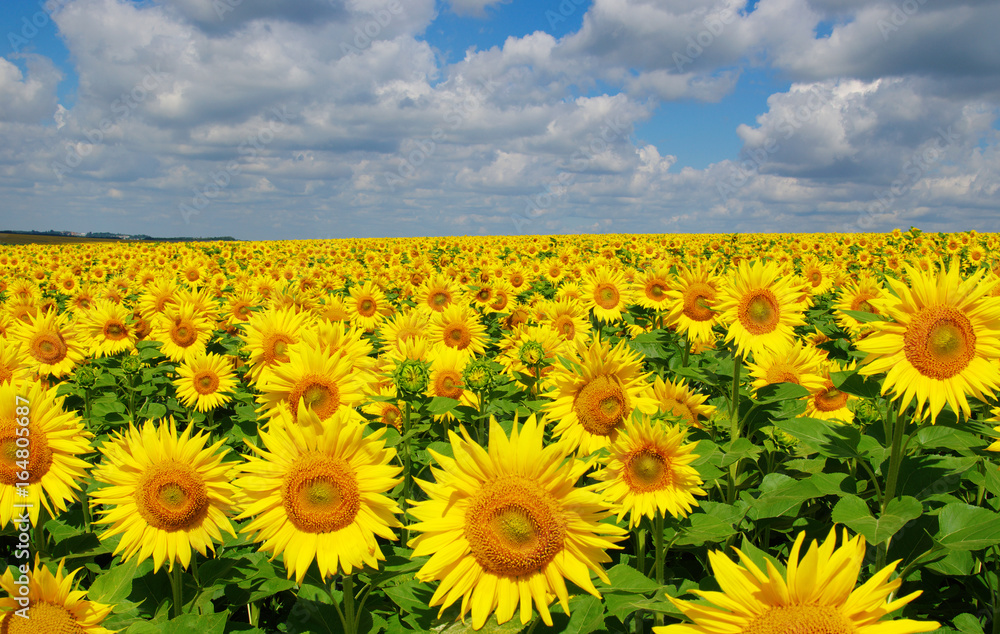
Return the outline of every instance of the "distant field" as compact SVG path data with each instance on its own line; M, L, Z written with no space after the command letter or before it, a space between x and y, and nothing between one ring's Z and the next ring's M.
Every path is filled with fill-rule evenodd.
M119 240L107 238L94 238L67 236L37 235L0 232L0 244L59 244L82 243L115 242L119 242Z

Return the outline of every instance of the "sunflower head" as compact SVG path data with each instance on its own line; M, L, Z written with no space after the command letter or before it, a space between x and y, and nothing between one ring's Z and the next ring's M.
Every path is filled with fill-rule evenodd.
M42 565L36 553L34 567L26 572L27 564L22 564L16 578L9 568L0 577L0 586L9 596L0 600L0 632L7 634L112 634L112 631L101 626L102 621L110 614L114 606L85 600L86 591L74 590L74 578L81 568L67 574L64 571L65 559L61 560L54 574L47 565ZM27 579L27 585L23 585L22 579Z

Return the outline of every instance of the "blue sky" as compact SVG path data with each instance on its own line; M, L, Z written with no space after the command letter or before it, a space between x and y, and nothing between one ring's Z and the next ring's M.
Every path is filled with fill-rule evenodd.
M1000 45L990 26L1000 23L1000 4L986 0L758 0L450 0L142 0L11 0L0 17L0 229L51 229L266 239L369 236L600 232L883 231L916 225L928 230L1000 231L1000 151Z

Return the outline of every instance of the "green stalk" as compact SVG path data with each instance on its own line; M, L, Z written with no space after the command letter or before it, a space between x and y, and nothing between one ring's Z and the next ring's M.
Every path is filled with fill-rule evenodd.
M642 528L638 528L635 534L637 543L636 554L636 570L645 576L645 563L646 529Z
M90 533L92 518L87 490L89 483L89 477L81 483L80 496L80 500L82 504L82 511L84 523L84 529L85 533Z
M739 418L739 391L740 377L742 366L742 360L739 356L737 348L734 348L733 357L734 364L730 406L731 410L731 443L735 441L740 436L741 426ZM729 479L726 503L731 504L735 501L737 481L739 473L740 461L739 459L729 466Z
M354 585L353 574L344 575L343 584L344 614L345 628L346 634L355 634L357 630L357 623L355 615L354 594Z
M885 488L880 511L880 516L885 514L888 504L896 497L896 490L903 454L903 441L904 433L908 420L898 415L894 417L890 453L890 458ZM876 553L876 570L880 570L884 567L887 555L888 540L878 545Z
M39 509L38 522L33 526L32 533L32 544L36 552L44 558L47 554L46 541L46 537L44 525L47 520L47 513L44 507Z
M409 433L411 420L411 404L409 400L404 400L403 435L405 439L403 443L404 479L402 507L404 517L408 509L408 501L411 494L412 478L411 474L412 464L411 448L410 439L407 435ZM402 542L405 547L408 540L408 529L402 528Z
M656 554L655 565L655 573L657 584L662 588L664 581L664 567L666 554L663 543L664 519L662 512L657 512L654 521L654 541ZM662 613L656 612L655 619L656 626L662 626L664 619Z
M173 618L179 617L183 612L182 574L182 570L179 565L175 565L168 574L170 581L172 592L173 603L172 608Z

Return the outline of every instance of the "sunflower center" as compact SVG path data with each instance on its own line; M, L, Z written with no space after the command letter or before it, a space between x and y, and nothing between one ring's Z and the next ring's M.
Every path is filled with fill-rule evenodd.
M53 460L53 454L48 444L46 435L34 425L28 425L29 435L20 437L30 439L30 444L26 446L17 446L16 426L13 419L0 424L0 484L13 486L20 481L17 476L23 469L25 462L27 462L28 484L38 483L50 470Z
M823 605L789 605L772 607L756 617L742 630L740 634L853 634L856 628L834 607Z
M813 403L817 410L827 412L842 409L848 401L849 395L832 387L829 387L815 396Z
M294 343L291 337L280 333L274 333L264 339L262 347L263 353L262 357L266 365L272 365L278 362L285 363L290 361L287 351L288 345Z
M571 318L565 315L562 315L554 320L553 325L554 329L558 331L566 340L572 340L575 335L575 327Z
M799 376L795 369L785 364L776 364L767 368L765 379L766 377L768 384L776 384L785 382L798 384L800 383Z
M812 270L808 276L812 286L815 287L819 286L822 281L823 277L821 272L817 270Z
M326 533L340 530L353 523L360 509L361 502L357 479L352 469L343 459L313 452L303 456L293 464L284 479L281 492L284 509L290 522L301 531L311 533Z
M693 321L707 321L712 319L716 315L711 307L711 303L715 298L715 289L706 283L700 282L695 282L686 289L683 296L683 314Z
M446 345L461 350L466 348L471 342L471 331L463 324L450 324L445 329L443 335L443 340Z
M924 309L915 315L904 335L904 350L907 360L924 376L940 380L948 379L962 372L975 355L976 336L971 323L964 313L950 306L938 306Z
M613 285L606 283L602 283L597 286L594 291L594 300L597 305L604 309L613 309L618 305L620 295L618 290Z
M72 614L63 606L36 600L32 601L27 611L27 618L18 617L13 611L6 613L0 623L0 633L5 634L85 634L86 630L79 624Z
M366 317L370 317L375 314L376 310L376 305L374 301L366 298L360 302L358 307L358 311L360 315Z
M450 295L443 291L437 291L431 294L429 305L433 308L439 310L443 309L450 301Z
M30 351L37 361L47 364L56 364L62 361L66 357L68 350L67 346L61 334L49 332L47 333L42 333L33 338L30 344Z
M604 436L609 435L622 421L627 412L628 408L626 395L619 384L605 375L600 375L592 380L579 391L574 402L574 410L580 422L586 430L592 434Z
M384 424L398 428L401 428L401 412L395 405L387 404L382 411L382 420Z
M459 373L453 370L443 370L437 373L434 383L434 391L437 396L448 397L448 398L457 399L462 395L461 382L461 377Z
M851 306L851 310L866 312L874 314L879 314L876 309L868 300L873 298L865 295L863 295L854 299Z
M668 413L693 425L697 423L696 418L692 410L685 404L673 398L669 398L662 402L660 406L661 411Z
M115 320L113 320L106 323L103 328L104 337L109 340L115 341L123 339L128 335L127 327L122 322Z
M471 501L465 515L465 534L473 556L486 572L497 575L513 577L529 574L541 570L562 550L566 533L566 520L557 502L550 493L541 488L537 483L517 475L506 475L485 484Z
M657 301L662 301L666 295L666 290L663 284L657 280L647 285L646 290L647 298Z
M338 387L335 382L320 374L307 374L295 385L289 395L289 400L293 413L297 415L299 403L312 409L321 420L325 420L335 413L340 404L340 395Z
M752 291L742 298L737 309L738 318L745 329L753 335L762 335L775 331L780 321L779 305L773 292L768 289L758 289Z
M197 329L188 320L178 320L175 324L170 333L172 339L175 344L181 347L188 347L195 343L197 339Z
M624 478L631 491L640 493L662 489L671 483L671 475L669 461L653 448L646 447L633 453L625 460Z
M150 467L140 478L135 491L135 500L139 514L150 526L169 532L192 529L198 527L207 515L210 504L203 478L192 466L175 460L171 460Z
M215 393L219 386L219 378L217 374L210 370L204 370L195 375L193 382L195 391L202 395L210 395Z

